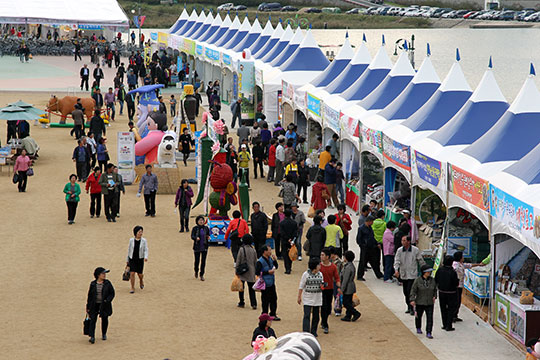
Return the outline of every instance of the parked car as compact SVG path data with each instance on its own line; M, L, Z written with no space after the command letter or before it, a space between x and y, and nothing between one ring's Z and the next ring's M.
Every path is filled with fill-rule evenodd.
M432 17L435 18L439 18L446 13L453 11L452 9L448 8L439 8L433 13Z
M287 5L282 8L281 9L282 12L297 12L298 10L298 9L292 6Z
M348 14L359 14L364 13L364 9L358 8L354 8L349 10L345 13Z
M247 7L244 5L237 5L235 6L234 6L232 10L239 11L247 10Z
M321 9L321 11L325 13L341 13L341 9L338 7L326 7Z
M308 8L306 11L306 13L321 13L322 11L321 9L317 8Z
M536 12L524 17L524 19L523 20L527 22L536 22L540 16L540 12Z
M280 3L274 2L276 3L268 3L259 11L280 11L282 7Z
M365 12L365 14L370 15L374 15L375 11L379 9L379 7L372 7L368 8Z
M234 4L232 3L225 3L223 4L218 6L217 9L219 11L224 11L233 10L234 6Z

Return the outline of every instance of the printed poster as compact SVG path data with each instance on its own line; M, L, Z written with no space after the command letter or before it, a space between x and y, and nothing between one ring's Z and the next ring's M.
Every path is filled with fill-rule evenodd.
M441 163L441 162L423 154L415 150L412 157L412 172L417 176L428 183L445 191L446 187L446 177L445 164Z
M447 242L447 255L453 255L460 250L465 258L471 258L472 237L450 237L449 235Z
M135 140L133 132L117 132L117 149L118 169L118 173L122 176L124 183L128 184L132 184L135 179L135 151L134 147L135 143Z
M254 61L247 60L249 61L241 61L238 65L238 92L241 93L244 98L250 98L254 96L255 78L255 72Z
M365 126L362 124L360 127L361 136L361 140L364 145L367 145L373 149L376 153L382 154L383 150L382 137L382 131L374 130Z
M521 309L513 304L511 304L510 313L510 327L509 332L512 336L523 344L525 344L526 315L525 311Z
M512 229L528 238L534 238L534 208L515 198L491 184L489 184L490 192L489 191L490 201L490 213L493 217L507 225Z
M496 296L496 322L499 327L507 331L509 327L510 309L510 305L509 301L505 298L498 294Z
M309 93L307 93L307 106L308 112L320 118L321 118L321 100L318 98L314 96Z
M340 126L339 122L340 112L335 110L330 107L325 103L324 102L322 106L323 110L323 116L324 126L329 128L333 130L335 133L339 134Z
M468 172L450 164L449 167L450 171L449 175L450 179L449 183L450 187L449 191L453 193L457 196L483 210L489 211L489 186L488 182Z
M383 134L383 156L392 163L397 166L408 171L412 170L411 169L410 162L410 147L394 140L387 136L388 135Z

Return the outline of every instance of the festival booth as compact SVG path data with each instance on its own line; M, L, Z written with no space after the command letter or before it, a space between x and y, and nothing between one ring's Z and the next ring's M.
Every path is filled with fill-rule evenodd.
M263 30L257 16L253 23L248 30L247 34L233 47L231 49L233 52L233 56L240 54L245 50L250 48L258 39L260 37Z
M185 37L185 38L189 38L193 39L194 37L193 35L201 28L207 17L204 11L204 9L203 8L201 12L191 27L181 35Z
M197 9L193 9L192 13L189 16L186 22L176 31L172 34L183 36L188 33L188 32L193 26L198 17L196 10Z
M186 23L189 17L189 15L186 9L185 5L184 8L181 14L175 23L171 26L167 32L170 34L173 34L180 30L182 26Z
M214 22L215 19L213 15L211 10L210 10L206 17L206 18L202 24L197 31L191 33L191 35L187 36L186 34L186 36L193 40L198 40L211 26Z

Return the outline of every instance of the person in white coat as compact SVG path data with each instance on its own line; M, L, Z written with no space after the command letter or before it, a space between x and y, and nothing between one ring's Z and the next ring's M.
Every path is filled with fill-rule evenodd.
M135 279L135 274L139 276L140 289L144 288L143 276L143 272L144 264L148 259L148 251L147 240L142 237L143 233L143 226L135 226L133 230L134 237L130 238L127 259L127 265L129 269L130 274L130 278L131 288L130 293L134 293Z

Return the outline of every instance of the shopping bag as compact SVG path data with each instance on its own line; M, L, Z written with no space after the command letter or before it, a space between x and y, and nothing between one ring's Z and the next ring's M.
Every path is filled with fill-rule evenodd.
M32 167L30 167L27 171L27 176L32 176L34 175L34 171Z
M19 176L18 173L14 173L12 180L13 184L17 184L19 180Z
M338 294L335 299L334 304L334 312L337 313L341 313L342 309L342 296Z
M316 212L313 206L310 206L308 210L307 215L310 218L314 218L316 214Z
M90 319L88 315L89 314L87 314L83 322L83 334L85 335L89 335L90 325Z
M298 251L296 247L297 246L293 244L289 250L288 254L291 261L296 261L298 257Z
M264 280L262 276L262 271L260 275L257 279L255 283L252 288L256 291L262 291L266 289L266 285Z
M243 292L243 284L239 277L235 275L231 284L231 291L234 292Z
M352 299L353 306L356 307L360 305L360 300L356 293L354 293Z

